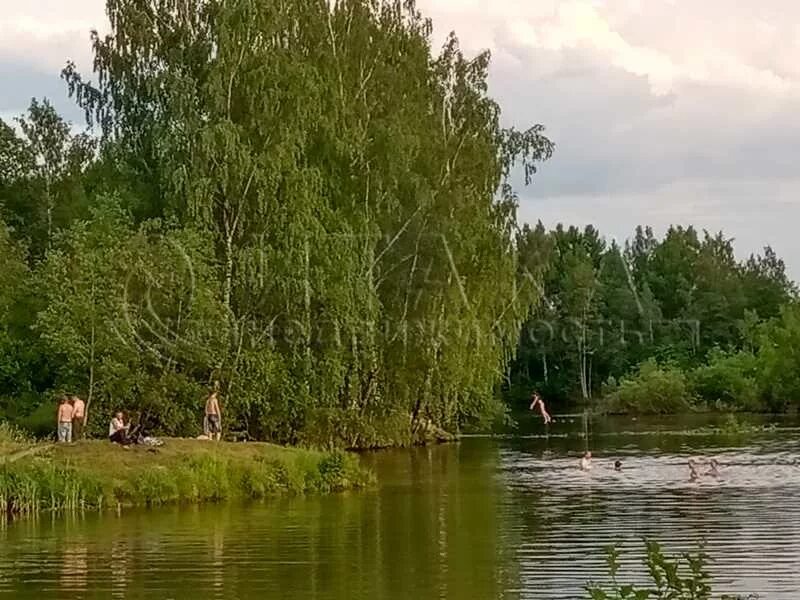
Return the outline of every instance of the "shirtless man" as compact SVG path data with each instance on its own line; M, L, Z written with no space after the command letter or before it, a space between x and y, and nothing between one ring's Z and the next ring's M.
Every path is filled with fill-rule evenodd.
M72 428L73 408L68 398L65 394L60 400L57 412L57 429L58 441L64 443L70 443L72 440Z
M538 407L540 413L544 421L544 424L547 425L551 423L552 419L547 410L544 401L538 393L539 392L534 391L532 395L532 401L530 406L530 410L534 411Z
M84 435L85 417L85 402L77 396L71 396L71 402L73 410L72 417L72 435L73 439L78 440L83 439Z
M210 439L218 441L221 439L221 413L218 396L218 392L215 384L215 388L207 398L205 406L205 416L207 424L208 432Z

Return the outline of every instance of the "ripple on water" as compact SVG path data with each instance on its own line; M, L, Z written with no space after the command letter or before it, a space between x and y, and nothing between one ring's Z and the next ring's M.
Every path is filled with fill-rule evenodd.
M780 438L744 448L699 449L699 438L687 438L655 451L639 441L645 436L619 436L596 453L592 471L578 470L578 452L543 451L541 439L468 440L458 445L375 455L373 462L383 486L373 493L289 500L246 507L228 506L133 512L118 518L112 515L20 522L0 531L0 595L26 600L74 598L278 598L290 600L402 600L420 598L492 600L496 598L562 600L584 597L584 584L608 577L603 547L617 542L623 546L623 577L642 582L642 538L658 539L669 552L694 550L705 540L716 593L757 594L769 600L798 600L800 592L800 444ZM712 457L720 462L720 476L689 481L688 458L699 460L701 474ZM612 470L616 458L623 462L622 472Z
M501 452L499 476L511 491L503 510L524 510L523 520L533 520L536 536L521 535L518 553L523 581L522 598L578 598L584 581L604 581L607 575L604 554L597 549L618 542L625 552L623 572L632 572L634 581L645 581L641 563L643 537L658 540L671 551L696 550L702 542L711 558L716 593L759 594L763 598L793 600L800 597L800 471L796 443L774 447L717 450L705 456L688 448L686 453L652 455L625 451L594 457L592 471L581 471L578 467L579 455L565 456L526 453L509 447ZM687 462L690 457L699 463L700 480L691 482ZM705 475L711 457L719 462L719 477ZM614 471L613 464L618 458L624 464L621 472ZM520 501L529 496L532 502Z

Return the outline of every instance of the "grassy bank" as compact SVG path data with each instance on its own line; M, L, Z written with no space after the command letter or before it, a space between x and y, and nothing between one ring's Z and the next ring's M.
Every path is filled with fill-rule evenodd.
M6 443L0 451L0 510L13 514L33 514L43 511L63 511L157 505L171 503L193 503L240 499L254 499L283 494L325 493L363 487L372 483L372 475L360 466L355 456L340 452L319 452L295 448L286 448L263 443L234 443L168 439L163 447L155 448L134 446L126 449L103 441L88 441L69 445Z

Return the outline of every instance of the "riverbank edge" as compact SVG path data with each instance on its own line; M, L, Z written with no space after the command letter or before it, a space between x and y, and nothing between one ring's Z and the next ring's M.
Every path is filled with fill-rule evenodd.
M0 459L0 511L6 516L32 515L44 512L115 509L126 507L257 499L282 495L323 494L368 488L375 484L374 475L362 466L356 455L341 451L325 452L258 442L238 443L167 438L163 447L130 446L126 448L103 441L84 441L71 444L34 444L8 449Z

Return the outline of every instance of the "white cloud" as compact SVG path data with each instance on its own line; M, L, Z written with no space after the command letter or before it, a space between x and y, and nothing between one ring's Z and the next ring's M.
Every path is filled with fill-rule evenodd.
M19 2L15 0L0 0L0 61L20 63L34 69L57 73L68 59L75 60L79 65L88 66L92 63L89 36L91 29L107 30L103 0L72 0L68 2L49 0L38 0L34 2Z
M440 31L453 28L466 33L462 38L469 49L479 45L498 50L510 43L550 51L584 49L597 53L609 64L633 74L647 77L654 92L661 94L672 92L683 82L695 82L762 90L775 94L800 93L797 65L800 60L800 27L787 32L789 46L775 47L774 37L788 16L800 17L800 9L787 3L788 13L772 15L780 21L759 20L752 23L752 16L727 2L716 0L719 10L710 21L706 10L686 0L679 1L650 0L646 3L617 0L602 2L586 0L564 0L560 2L470 2L465 7L452 0L423 0L422 5L430 10ZM627 36L632 24L639 31L653 32L656 44L646 35ZM770 55L775 59L764 64ZM664 34L675 30L675 35Z

